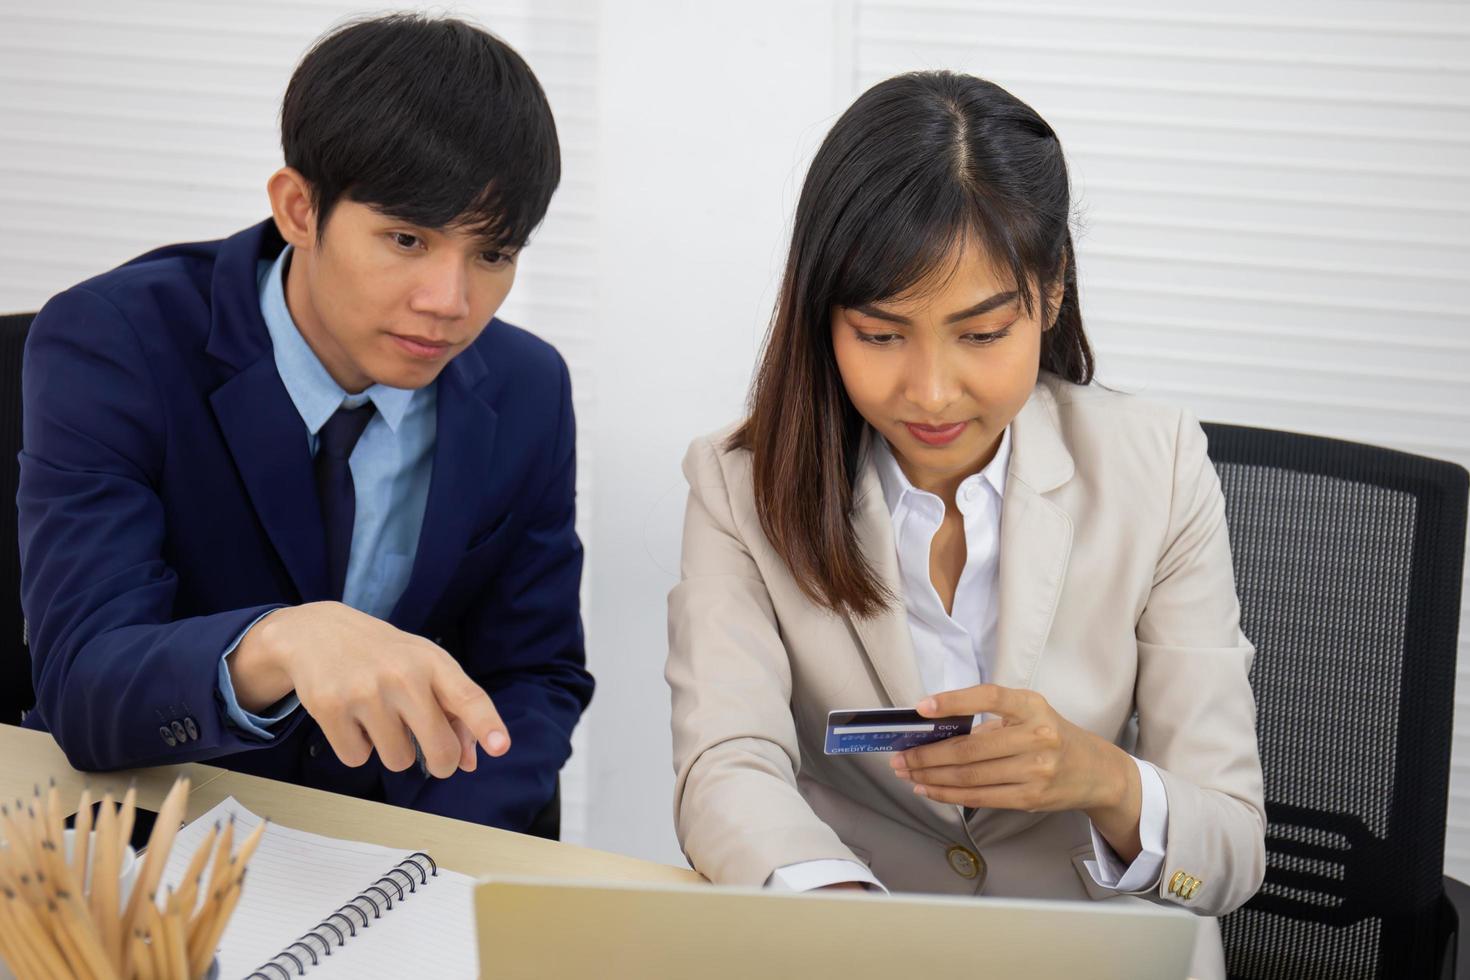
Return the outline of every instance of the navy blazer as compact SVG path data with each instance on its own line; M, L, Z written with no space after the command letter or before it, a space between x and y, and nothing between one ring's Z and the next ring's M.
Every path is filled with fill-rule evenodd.
M515 830L524 830L553 794L558 772L570 753L570 735L594 688L585 663L578 594L583 552L574 530L575 435L568 371L552 346L497 319L440 374L431 488L411 578L388 621L442 645L492 697L513 739L509 753L443 780L384 768L376 754L357 770L340 764L314 720L299 710L266 742L230 725L216 687L220 655L246 626L271 607L328 598L324 537L305 428L277 371L258 300L257 267L285 247L270 221L223 240L156 250L54 297L35 318L26 346L23 375L24 438L18 498L22 585L38 704L24 724L52 732L76 769L103 770L196 761Z

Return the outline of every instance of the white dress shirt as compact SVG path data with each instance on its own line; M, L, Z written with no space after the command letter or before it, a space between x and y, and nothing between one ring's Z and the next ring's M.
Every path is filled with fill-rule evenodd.
M1011 450L1011 433L1008 427L994 458L983 470L964 479L956 491L956 502L964 521L966 560L953 598L952 612L946 612L930 577L930 547L945 515L945 503L937 495L915 488L904 474L885 439L876 436L870 443L892 520L905 606L920 677L927 692L934 693L979 685L989 676L994 657L998 602L997 581L1002 506ZM1084 862L1097 884L1124 892L1145 892L1158 886L1167 838L1168 807L1162 780L1152 765L1136 758L1142 789L1140 832L1142 851L1126 866L1093 826L1092 839L1096 861ZM817 860L785 866L774 871L766 884L773 889L803 891L841 882L860 882L881 890L883 886L867 867L844 860Z

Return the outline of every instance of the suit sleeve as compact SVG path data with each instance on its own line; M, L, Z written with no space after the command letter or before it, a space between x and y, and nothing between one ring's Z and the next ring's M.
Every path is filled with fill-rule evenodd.
M480 750L477 768L442 780L427 777L415 767L385 776L390 803L516 831L524 831L553 796L560 770L570 756L572 732L592 696L595 682L585 668L585 641L578 607L583 551L575 529L575 424L568 371L557 357L560 386L554 425L546 440L553 448L543 478L527 482L535 491L523 499L530 516L514 529L516 537L497 573L465 616L461 662L468 675L489 693L510 734L513 746L502 758L490 758Z
M1265 863L1263 782L1255 730L1255 702L1247 675L1255 652L1241 630L1222 492L1199 423L1186 413L1179 422L1169 523L1148 601L1137 626L1139 660L1136 699L1139 721L1138 755L1156 766L1167 794L1169 824L1163 869L1156 897L1201 914L1222 915L1239 907L1255 893L1263 880Z
M820 859L862 863L801 796L797 784L801 753L791 708L792 678L790 663L762 574L740 535L730 505L724 474L711 442L701 438L691 446L683 465L690 487L684 527L681 580L669 597L669 653L665 675L671 689L675 786L674 813L677 836L691 865L716 883L760 887L778 869Z
M105 299L79 286L55 298L37 315L28 337L23 366L23 446L17 502L22 571L22 603L27 620L38 716L78 770L108 770L206 759L262 745L229 725L216 694L221 651L270 605L174 620L177 574L162 558L166 531L163 505L156 490L162 475L169 425L142 347L125 317ZM199 736L168 745L159 727L191 718Z

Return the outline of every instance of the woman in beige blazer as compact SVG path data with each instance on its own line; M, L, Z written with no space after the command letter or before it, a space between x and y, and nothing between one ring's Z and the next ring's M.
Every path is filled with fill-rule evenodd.
M785 280L746 419L738 428L694 441L683 466L690 485L680 583L670 595L668 681L672 689L677 834L692 865L716 882L800 889L837 887L1070 899L1151 900L1218 917L1246 902L1263 880L1265 819L1248 671L1254 650L1241 632L1221 494L1200 427L1190 414L1097 387L1078 302L1066 166L1054 132L1028 105L974 77L924 72L886 80L862 96L838 121L815 157L800 197ZM974 733L896 754L824 755L828 711L914 705L929 716L979 715ZM1196 956L1196 975L1224 976L1217 928L1209 921Z

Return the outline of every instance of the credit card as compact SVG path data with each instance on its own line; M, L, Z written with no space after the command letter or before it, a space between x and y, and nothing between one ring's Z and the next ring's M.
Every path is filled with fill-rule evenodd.
M913 709L895 708L886 709L837 710L829 712L824 753L830 755L902 751L913 747L971 733L973 716L926 718Z

